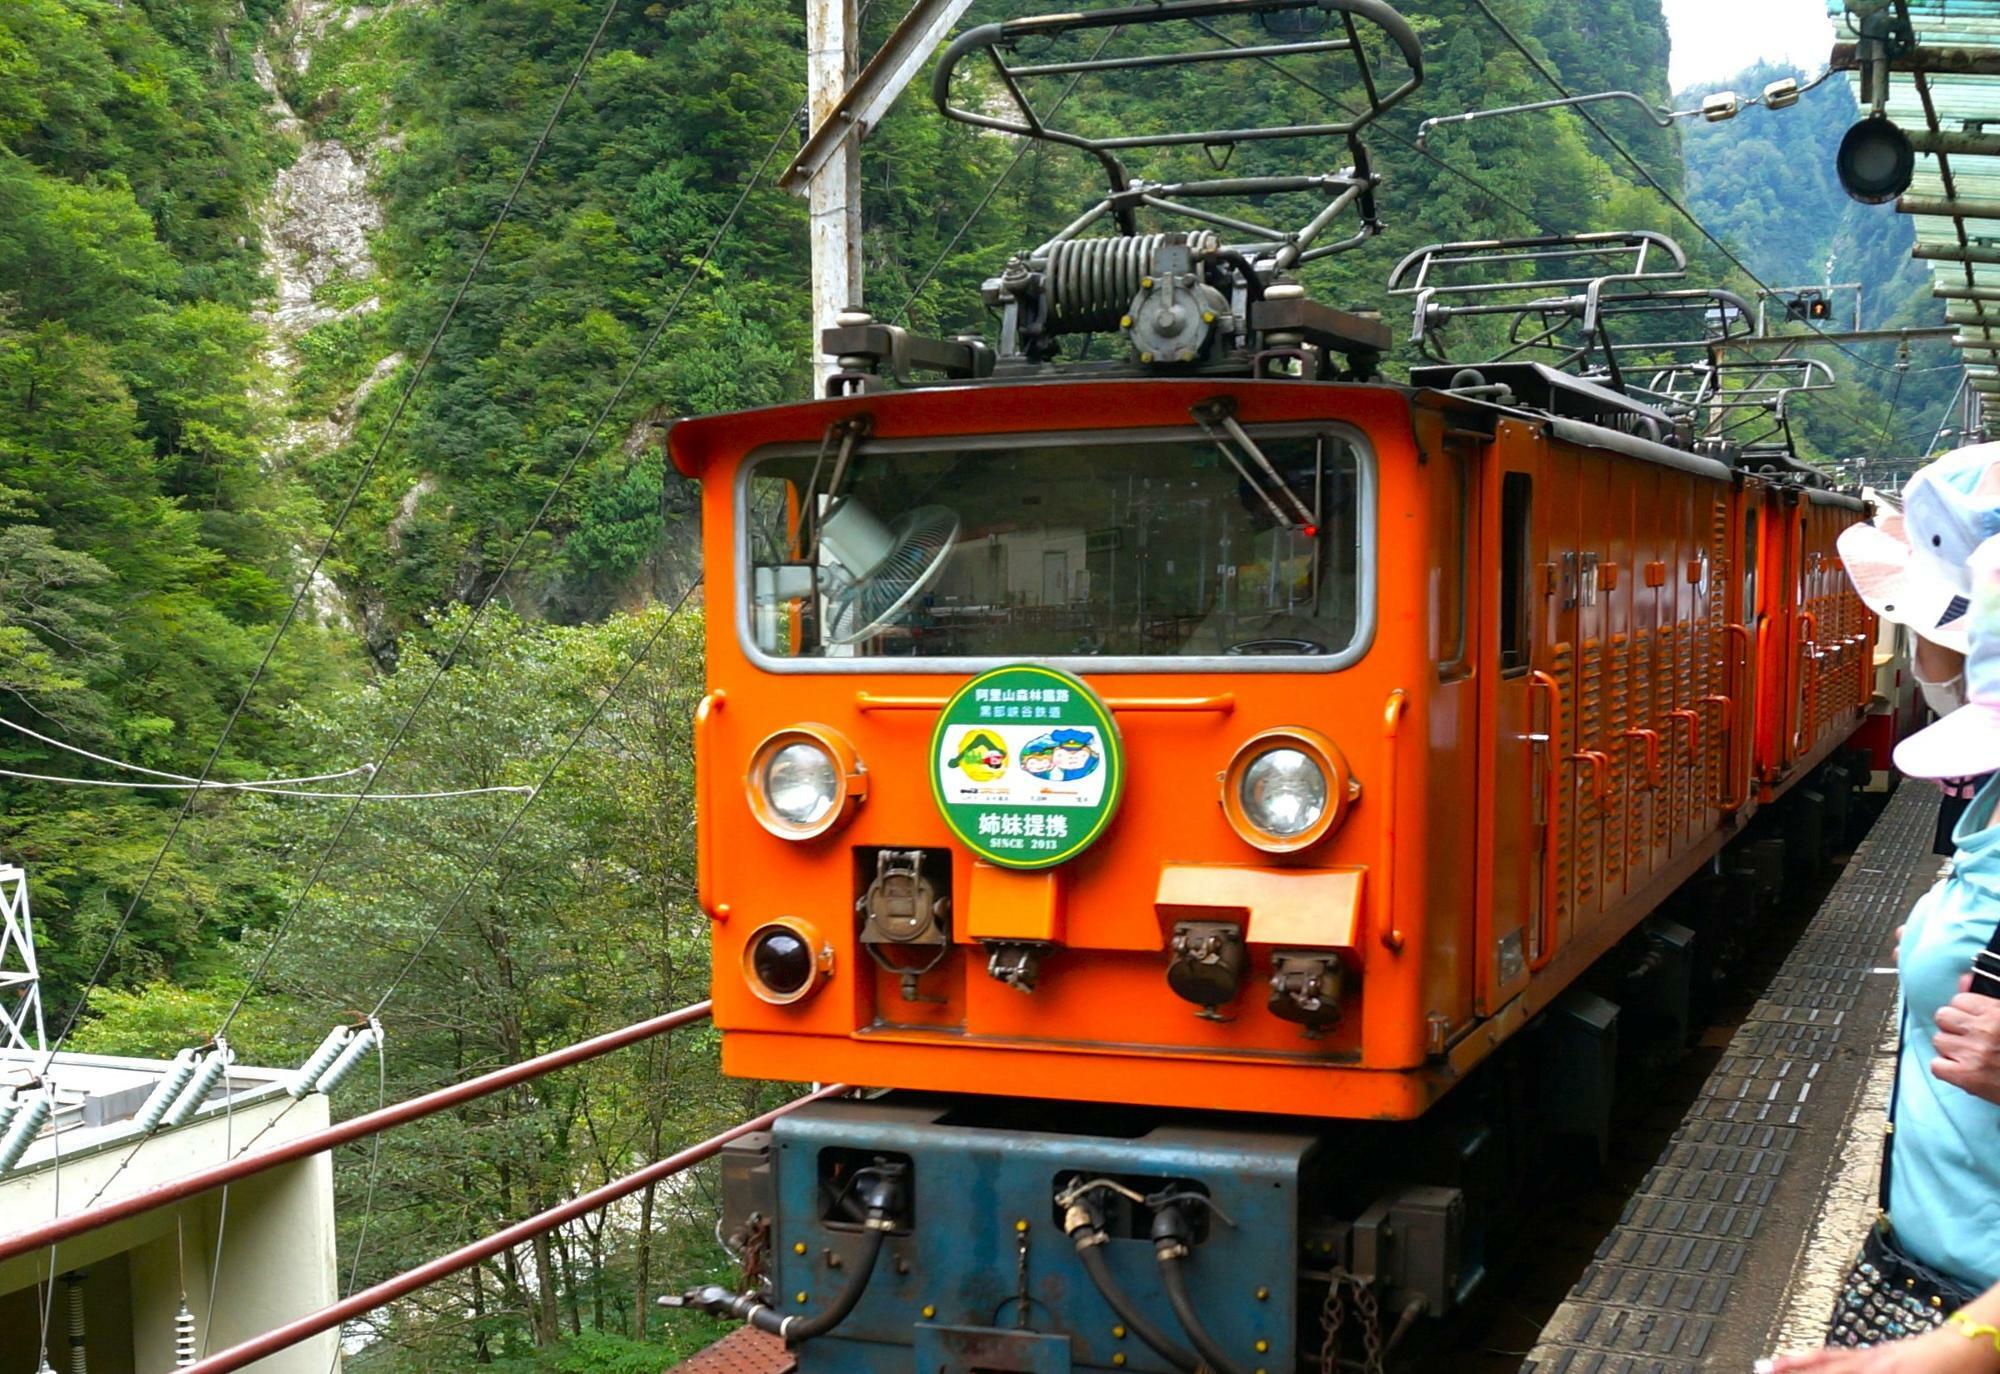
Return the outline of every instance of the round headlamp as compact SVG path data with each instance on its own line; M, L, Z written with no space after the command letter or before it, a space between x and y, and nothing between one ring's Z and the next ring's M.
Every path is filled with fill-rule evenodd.
M845 821L866 794L866 773L851 745L836 732L821 726L802 726L781 731L767 738L754 753L746 781L750 808L767 830L786 839L803 840L823 835Z
M1315 731L1282 728L1256 736L1239 749L1223 776L1222 806L1233 828L1249 844L1271 853L1291 853L1311 847L1334 829L1359 790L1337 748Z
M1247 821L1258 831L1290 841L1310 831L1327 812L1329 783L1324 770L1313 756L1298 749L1279 747L1262 752L1247 764L1240 779L1238 800Z
M781 917L754 930L743 950L742 963L745 980L753 994L769 1004L784 1005L799 1002L814 992L832 970L833 952L809 923L790 917Z
M813 743L798 741L783 746L770 756L764 767L762 787L766 800L780 820L789 826L806 827L817 825L838 804L841 782L834 759L824 749Z

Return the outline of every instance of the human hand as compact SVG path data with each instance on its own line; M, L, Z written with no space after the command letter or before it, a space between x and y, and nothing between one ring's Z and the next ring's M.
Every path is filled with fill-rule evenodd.
M1857 1350L1829 1349L1757 1362L1757 1374L1990 1374L2000 1367L2000 1359L1988 1343L1969 1341L1950 1329L1941 1329L1919 1337Z
M1939 1031L1933 1040L1937 1055L1930 1067L1935 1078L1987 1101L2000 1105L2000 1000L1971 993L1971 974L1961 977L1959 994L1938 1010L1934 1018Z

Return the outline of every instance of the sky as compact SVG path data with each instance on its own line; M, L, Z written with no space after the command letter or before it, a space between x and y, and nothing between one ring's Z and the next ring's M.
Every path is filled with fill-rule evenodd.
M1676 91L1699 82L1725 79L1762 58L1794 64L1805 74L1823 69L1834 40L1833 22L1827 15L1826 0L1662 0L1672 34L1671 83Z

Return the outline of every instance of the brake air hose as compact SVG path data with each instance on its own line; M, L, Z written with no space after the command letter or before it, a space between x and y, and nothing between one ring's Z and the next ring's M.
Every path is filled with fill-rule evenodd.
M830 1332L850 1315L866 1291L887 1232L875 1229L868 1232L860 1255L855 1261L843 1286L829 1306L814 1316L785 1315L754 1294L737 1294L719 1286L709 1285L690 1297L687 1304L721 1315L732 1316L766 1332L782 1337L787 1347Z
M1217 1374L1244 1374L1241 1369L1214 1338L1202 1320L1188 1289L1184 1264L1192 1233L1186 1217L1178 1206L1168 1205L1156 1211L1152 1233L1163 1284L1170 1304L1183 1329L1207 1366Z
M1110 1269L1102 1250L1108 1239L1095 1206L1079 1202L1070 1204L1065 1213L1064 1229L1071 1238L1087 1275L1113 1313L1123 1325L1182 1374L1198 1374L1197 1360L1132 1302Z
M861 1195L868 1206L862 1251L853 1261L845 1283L826 1308L812 1316L782 1314L756 1293L736 1293L719 1285L707 1285L669 1304L733 1317L765 1332L779 1336L788 1347L831 1332L853 1312L868 1287L886 1239L903 1207L902 1172L883 1167L856 1176L874 1179Z

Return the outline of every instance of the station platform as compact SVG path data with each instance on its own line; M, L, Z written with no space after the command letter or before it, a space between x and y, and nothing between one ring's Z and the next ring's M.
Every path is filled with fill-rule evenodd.
M1936 880L1943 862L1930 851L1939 793L1919 782L1898 788L1782 965L1732 1036L1693 1104L1521 1366L1522 1374L1694 1374L1698 1371L1747 1371L1763 1355L1816 1348L1848 1264L1876 1212L1876 1175L1895 1048L1893 934L1916 899Z

